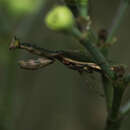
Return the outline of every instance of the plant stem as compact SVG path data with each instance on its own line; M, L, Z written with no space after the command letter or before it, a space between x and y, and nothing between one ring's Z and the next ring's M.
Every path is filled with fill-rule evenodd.
M87 19L88 15L88 0L79 0L79 6L78 4L79 12L80 16L81 16Z
M110 80L104 75L102 75L102 79L103 87L106 99L107 111L109 114L110 112L110 111L112 108L113 94L113 87L111 81L112 80Z
M85 18L87 18L88 14L87 5L85 6L81 6L79 10L81 16Z
M105 130L119 130L121 126L121 123L123 119L121 116L121 114L125 114L124 115L129 111L130 107L129 103L121 109L120 110L121 101L124 91L125 86L128 81L130 76L127 76L124 80L123 82L119 82L119 83L115 81L112 83L114 83L113 86L114 84L113 88L114 86L113 100L112 107L111 111L108 112L107 123L106 121L106 126ZM125 13L128 6L128 0L121 0L120 3L119 8L117 12L117 14L113 22L113 24L109 31L109 33L108 37L106 41L108 43L112 42L113 37L115 34L120 25L121 22L123 18Z
M114 121L117 117L118 119L118 115L120 110L121 101L123 93L124 92L122 88L124 88L124 86L117 86L115 87L114 88L114 92L113 103L112 108L111 117Z
M106 42L109 43L112 41L113 37L115 34L120 25L120 24L124 17L124 15L126 12L128 5L129 5L128 0L121 0L120 3L116 16L114 20L113 21L112 27L110 28L107 40Z
M101 66L102 69L105 75L106 74L110 79L114 79L115 77L115 76L112 70L110 70L110 66L103 55L102 54L99 49L95 47L93 43L90 43L92 42L87 39L88 38L83 38L83 34L76 28L75 27L72 31L73 35L79 39L81 44L86 48L96 61L96 63L100 66Z
M121 116L119 114L120 110L121 101L124 91L124 85L119 83L120 84L116 84L114 87L114 95L113 100L112 107L111 111L109 111L107 119L106 126L105 130L119 130L121 126L121 123L123 119L119 117Z
M119 81L121 80L116 79L115 74L111 69L110 71L110 66L106 59L105 58L95 45L93 43L83 36L83 34L76 29L75 30L74 28L73 33L79 40L82 45L88 50L95 60L97 64L101 67L104 73L105 77L103 77L103 82L105 95L106 97L107 107L108 115L107 119L106 126L105 130L119 130L121 125L121 121L122 121L119 117L120 106L122 97L124 91L125 85L123 80Z

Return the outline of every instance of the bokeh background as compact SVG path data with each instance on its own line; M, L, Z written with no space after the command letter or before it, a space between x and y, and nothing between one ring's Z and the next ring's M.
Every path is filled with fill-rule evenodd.
M48 10L58 4L63 4L62 0L0 0L0 129L3 130L69 130L103 130L105 122L106 116L105 99L100 96L103 92L101 86L100 78L98 74L85 74L81 76L76 72L67 68L63 65L59 63L56 63L46 68L35 71L24 70L20 69L17 63L18 59L24 59L33 58L34 56L24 51L19 50L14 52L9 51L9 44L13 36L15 35L23 41L35 43L39 46L54 50L79 49L83 49L76 40L71 37L59 33L53 32L46 27L44 23L44 17ZM110 50L110 55L111 59L117 61L115 62L126 64L130 72L130 62L129 58L130 54L130 16L130 10L129 8L116 35L118 39L117 43ZM93 28L97 31L102 28L108 28L111 26L112 20L119 4L119 0L90 0L91 4L90 11L93 22ZM130 114L123 123L122 130L130 130ZM130 98L130 90L128 88L123 100L123 104Z

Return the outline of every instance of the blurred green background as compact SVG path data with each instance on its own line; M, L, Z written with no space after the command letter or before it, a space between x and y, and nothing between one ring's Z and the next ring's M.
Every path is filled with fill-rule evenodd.
M59 63L56 63L46 68L35 71L24 70L20 69L17 63L18 59L24 59L33 58L34 56L24 51L19 50L14 52L9 51L9 44L13 36L15 35L23 41L35 43L39 46L53 50L82 49L76 40L71 37L49 30L44 24L44 17L48 10L57 4L62 4L63 0L0 0L0 129L3 130L69 130L103 130L105 122L106 114L105 102L104 98L99 95L103 93L101 86L100 78L98 74L89 74L81 76L76 72L67 68L63 65ZM130 54L130 44L129 46L130 38L130 10L129 8L117 33L118 43L109 49L111 58L117 62L122 63L127 65L129 72L130 70L130 62L129 58ZM109 28L111 24L117 8L119 4L119 0L91 0L91 5L90 10L93 23L93 28L97 31L102 28ZM124 122L122 129L126 130L130 130L130 114ZM129 87L122 102L126 102L130 97Z

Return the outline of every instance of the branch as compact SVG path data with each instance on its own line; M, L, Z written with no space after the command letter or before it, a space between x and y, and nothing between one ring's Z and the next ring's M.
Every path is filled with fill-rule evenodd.
M102 70L104 73L105 74L111 79L114 79L115 77L114 72L110 69L110 65L108 63L105 58L99 50L99 49L95 47L94 43L90 43L92 42L90 41L86 38L87 37L83 35L78 29L74 28L72 31L73 35L79 39L81 44L88 50L95 60L98 65L102 68Z
M113 95L113 89L111 80L110 80L104 75L102 75L102 82L105 95L106 101L107 112L110 113L111 109L112 109Z
M81 16L87 19L88 17L88 0L79 0L78 3L79 10L80 16Z
M121 101L124 91L124 85L119 83L120 84L115 84L114 89L113 93L114 91L113 97L112 108L110 112L108 114L106 125L106 126L105 130L119 130L121 126L122 118L121 119L119 113L120 115L120 109Z
M101 67L102 70L104 75L105 75L108 80L112 81L112 85L108 86L108 84L107 83L107 87L109 87L109 89L105 89L106 85L106 82L104 85L104 91L106 95L106 101L110 101L108 102L107 103L107 108L109 107L107 120L106 125L106 130L119 130L122 119L121 121L118 117L118 116L120 108L121 101L124 90L123 90L125 86L123 82L122 83L122 78L124 74L124 66L122 72L122 66L119 66L121 67L115 69L116 71L115 73L111 68L109 64L105 58L96 46L92 42L88 40L87 36L81 33L79 30L75 29L73 31L73 35L77 37L80 41L81 44L88 50L95 60L97 64Z

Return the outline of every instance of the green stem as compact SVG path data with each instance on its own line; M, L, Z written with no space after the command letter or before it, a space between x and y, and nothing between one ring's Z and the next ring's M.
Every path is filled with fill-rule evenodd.
M122 88L124 88L124 86L118 86L114 87L114 92L113 103L112 107L111 118L114 120L118 118L120 109L121 101L123 95L123 91L124 92Z
M110 66L103 55L102 54L98 48L96 48L94 44L86 38L83 38L83 36L81 32L76 28L75 27L72 31L73 35L79 39L81 44L86 48L93 57L98 65L100 65L100 66L102 69L105 75L106 74L110 79L114 79L115 77L115 76L112 70L110 70Z
M121 0L118 11L117 12L116 16L113 22L112 26L109 31L108 37L106 42L109 43L112 41L113 37L115 34L120 25L122 20L123 20L124 16L124 15L126 12L128 5L129 5L128 0Z
M74 28L73 33L78 39L79 39L81 44L86 48L93 57L98 65L102 68L103 71L105 76L106 76L104 80L104 84L105 86L104 90L107 97L106 96L106 100L110 102L107 102L108 112L107 123L106 121L106 126L105 130L118 130L120 129L121 121L122 121L119 117L120 106L122 97L124 90L124 82L120 81L121 80L117 81L113 79L115 79L115 74L111 69L110 71L110 66L105 58L95 45L84 36L83 35L79 30L75 29ZM108 82L109 80L112 81L112 85L111 86L107 86L109 85ZM111 88L108 88L109 87Z
M79 12L80 16L81 16L87 19L88 15L88 0L78 0L79 3L78 4Z
M106 125L106 126L105 130L119 130L121 126L121 123L123 119L119 117L121 116L119 114L120 110L121 100L123 95L124 89L123 90L124 86L125 85L116 84L114 87L114 95L113 99L112 108L110 112L108 114Z
M88 14L87 5L85 6L80 6L79 13L80 11L80 16L84 17L85 18L89 17L88 16Z
M112 108L113 94L113 87L111 81L112 80L110 80L104 75L102 75L102 81L105 95L106 99L107 111L109 114Z

